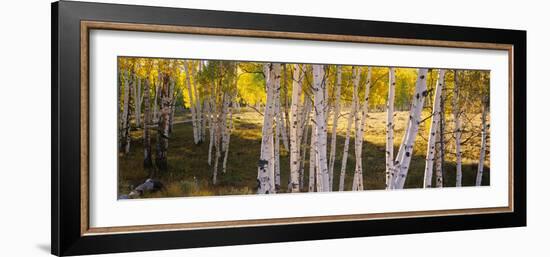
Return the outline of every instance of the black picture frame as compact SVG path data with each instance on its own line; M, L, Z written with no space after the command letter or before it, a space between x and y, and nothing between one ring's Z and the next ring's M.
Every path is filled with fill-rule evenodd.
M51 217L51 253L57 255L75 255L216 246L357 237L464 230L526 226L526 31L448 26L296 16L232 12L143 6L61 1L51 5L52 44L52 127L51 196L52 200ZM80 56L81 20L130 23L272 31L412 39L508 44L513 45L513 192L514 208L513 212L388 219L298 224L148 232L139 232L92 235L81 235L81 152L81 127Z

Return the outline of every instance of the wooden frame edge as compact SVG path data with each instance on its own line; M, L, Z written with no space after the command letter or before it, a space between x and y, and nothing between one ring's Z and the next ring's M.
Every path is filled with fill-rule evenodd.
M80 87L81 91L80 140L81 144L80 161L81 165L80 172L81 179L80 188L80 236L89 236L109 234L151 232L182 230L206 229L299 224L372 220L398 218L407 218L500 213L514 212L514 184L513 149L514 145L513 128L514 93L513 74L513 45L509 44L415 39L325 34L273 31L236 29L184 26L128 23L94 21L82 20L80 24ZM171 33L268 38L345 42L402 45L479 49L507 50L509 58L509 89L509 174L508 207L498 207L401 212L343 215L244 220L163 224L90 228L89 223L89 105L89 33L92 29Z

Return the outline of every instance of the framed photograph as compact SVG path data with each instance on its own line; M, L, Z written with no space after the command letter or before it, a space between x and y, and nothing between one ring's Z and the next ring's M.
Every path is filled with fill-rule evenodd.
M61 1L52 4L52 254L73 255L400 234L526 226L526 31L293 16Z

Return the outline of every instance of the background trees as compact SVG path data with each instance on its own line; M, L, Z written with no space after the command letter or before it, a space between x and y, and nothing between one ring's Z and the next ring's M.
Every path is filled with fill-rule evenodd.
M452 186L488 184L488 162L490 154L490 116L488 99L489 72L468 70L450 71L427 69L243 62L207 60L188 60L120 57L119 62L119 157L123 191L148 178L161 179L170 190L159 193L171 195L303 192L410 188L431 186L434 182L431 175L434 165L439 170L440 186Z

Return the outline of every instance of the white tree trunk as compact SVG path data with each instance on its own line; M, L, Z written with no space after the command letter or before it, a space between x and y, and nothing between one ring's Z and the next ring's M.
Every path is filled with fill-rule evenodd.
M201 141L205 142L204 141L206 140L206 128L209 117L209 105L207 99L203 99L203 107L201 111Z
M308 136L309 126L305 126L305 130L303 133L303 143L301 147L301 157L300 161L299 180L299 191L301 191L304 189L305 179L304 177L305 173L305 164L307 149L308 140Z
M311 110L311 101L308 96L304 96L304 104L303 111L300 118L301 129L300 137L300 141L302 144L302 154L300 170L300 190L304 190L304 186L305 178L304 180L305 169L305 165L308 141L308 135L309 127L308 123Z
M352 102L348 118L347 126L346 135L343 152L342 162L341 167L339 185L339 191L344 191L345 181L345 175L347 163L349 148L349 143L352 125L356 115L356 110L358 98L357 95L357 87L354 85L353 95ZM354 67L352 73L353 78L357 77L356 72L356 68Z
M443 186L442 166L443 166L442 156L443 154L441 146L442 141L441 132L441 125L436 136L436 142L435 163L436 186L436 188L442 188Z
M440 188L444 186L443 181L444 183L444 178L443 173L444 175L445 151L445 138L446 124L445 107L446 91L446 87L444 78L444 74L444 73L439 75L443 76L441 87L440 111L439 131L438 140L438 153L437 157L438 157L436 164L436 187Z
M265 64L266 78L266 88L267 94L266 106L264 114L264 121L262 131L262 137L260 159L258 163L258 194L266 194L275 193L274 179L273 136L273 125L275 106L275 90L279 87L278 82L278 78L280 75L280 64L274 63Z
M356 156L356 164L354 176L354 182L351 190L360 191L364 189L363 182L362 157L362 151L366 121L368 117L368 108L370 91L371 81L371 69L369 66L367 73L367 77L365 83L364 97L362 107L362 112L361 118L359 121L358 127L356 127L355 150ZM356 105L359 106L360 102ZM360 76L357 77L360 78Z
M153 163L152 162L152 156L151 139L150 130L149 128L152 124L151 120L150 101L150 86L148 77L145 81L144 90L144 116L143 137L144 159L144 168L148 169L152 167Z
M295 63L293 72L292 95L290 111L290 182L288 186L289 192L299 192L300 188L299 186L300 158L300 144L299 131L301 127L299 123L298 115L298 110L301 94L302 96L302 74L300 66Z
M119 71L118 76L117 83L118 87L117 94L117 111L118 133L117 137L118 141L118 152L121 152L122 147L122 143L123 126L122 112L124 111L123 105L123 99L122 91L124 90L124 86L123 77L124 79L123 71Z
M280 139L281 131L284 130L281 116L280 92L280 87L276 89L275 102L275 120L274 153L274 161L275 183L275 188L278 193L281 184L280 177Z
M390 189L390 173L393 168L394 156L394 111L395 91L396 81L395 68L390 67L389 70L388 96L386 107L387 118L386 121L386 150L385 154L386 160L386 169L385 173L386 177L385 183L386 189Z
M136 127L141 127L141 107L142 103L141 86L141 79L137 78L137 76L135 76L135 80L138 83L134 83L136 87L134 89L134 110L136 125Z
M185 61L184 64L184 68L186 75L186 79L187 89L189 97L189 105L191 110L192 118L193 133L194 143L197 144L199 143L199 136L197 122L196 109L196 105L193 99L193 93L191 79L191 74L189 71L189 66L187 61Z
M172 79L170 80L169 97L171 97L171 102L169 120L169 127L170 133L172 132L173 128L174 121L175 107L176 94L175 91L175 81Z
M224 158L223 162L222 171L224 173L226 173L227 162L228 158L229 148L230 143L231 133L233 129L233 114L234 110L232 101L234 97L228 97L227 104L229 118L229 122L227 125L226 137L225 140L226 140L224 150Z
M361 70L358 66L356 70L356 75L353 80L355 93L357 97L356 99L355 114L355 118L354 122L355 128L354 134L355 134L354 146L355 158L355 163L354 176L352 182L352 190L355 191L359 190L359 187L362 182L362 176L359 174L362 170L362 159L361 155L362 151L362 126L361 124L362 114L359 110L361 103L359 99L359 95L361 74Z
M158 96L160 93L160 84L159 79L160 81L160 75L158 80L154 81L154 86L155 94L153 102L153 118L152 122L155 123L159 122L158 121L158 107L159 103L158 100Z
M311 130L311 134L309 160L309 175L308 192L314 192L316 188L315 186L316 184L316 170L318 170L317 163L316 151L317 145L317 135L316 130L317 130L312 118Z
M202 118L203 118L202 111L202 107L198 89L198 86L196 82L193 85L194 93L195 99L194 97L195 103L195 108L196 116L197 122L196 120L198 142L201 142L203 138L202 131L203 131L202 126L203 123ZM195 71L192 67L192 71L195 75ZM201 65L199 61L197 65ZM200 71L200 66L199 69Z
M121 124L122 122L121 139L121 150L125 153L127 153L126 148L127 140L129 129L129 118L128 120L129 112L129 106L130 108L129 101L130 88L128 80L129 75L127 70L123 76L123 89L120 90L124 90L123 97L123 112L121 120L122 118Z
M423 187L426 188L432 187L431 183L434 165L434 161L436 156L436 141L438 133L439 123L441 115L441 107L440 102L442 95L441 93L442 85L444 82L445 70L441 69L438 75L438 81L435 88L432 111L431 116L431 122L427 148Z
M213 100L213 96L210 96L209 113L209 131L210 135L209 146L208 160L208 164L211 165L212 155L212 151L214 143L214 135L215 129L217 126L214 116L216 112L214 98Z
M333 116L333 120L331 138L330 152L329 163L329 175L330 191L332 191L333 182L334 174L334 169L336 153L337 133L338 121L340 113L340 108L341 86L341 74L342 70L341 66L337 66L336 76L335 91L334 107Z
M325 95L325 87L326 87L324 65L312 65L313 71L313 80L314 104L315 116L317 140L316 156L319 163L318 171L321 179L318 183L322 191L325 192L329 191L329 179L327 157L327 139L326 116L326 110L325 106L327 99Z
M159 107L160 111L158 120L157 133L157 146L156 159L155 163L159 171L166 171L168 168L167 154L168 148L168 143L170 135L169 129L170 109L172 105L172 99L169 93L169 86L171 79L165 74L159 73L159 97L160 103Z
M130 132L131 130L131 109L130 111L131 106L130 101L131 103L131 95L133 94L132 90L135 83L133 79L132 80L133 75L128 75L128 80L130 81L130 85L128 85L126 90L127 90L128 101L124 101L126 106L127 111L125 119L126 119L125 128L125 140L126 138L124 154L128 154L130 150L131 138ZM126 96L125 95L125 100L126 100Z
M483 173L484 169L484 165L486 150L486 142L487 126L486 121L487 109L485 101L483 104L482 115L482 124L481 139L480 160L479 158L478 168L475 185L477 186L481 186Z
M230 101L229 100L229 93L225 92L223 92L222 98L222 102L221 113L219 117L220 122L219 123L221 135L222 145L221 143L221 148L222 152L226 152L227 143L226 145L227 140L228 130L228 114Z
M458 73L455 69L454 74L454 79L453 102L453 110L454 128L454 132L456 152L456 187L462 187L462 164L461 141L461 136L462 132L460 115L459 98L459 88L458 77Z
M418 70L418 76L413 96L409 118L406 131L392 170L390 173L390 177L392 181L391 185L392 185L391 189L402 189L404 186L413 152L414 142L418 133L418 129L421 121L421 113L423 106L424 100L427 95L426 81L427 69L422 68Z
M221 139L222 141L222 129L223 129L221 125L222 123L220 119L222 118L222 114L218 111L213 115L216 115L215 120L216 120L214 124L216 125L214 128L214 142L215 156L213 168L212 182L215 186L217 183L217 176L219 160L221 156L221 148L220 144L222 144Z

